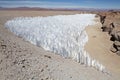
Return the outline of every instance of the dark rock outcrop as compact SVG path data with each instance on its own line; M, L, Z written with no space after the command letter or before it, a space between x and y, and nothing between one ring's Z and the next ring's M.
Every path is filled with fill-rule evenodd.
M110 51L111 50L113 52L118 54L119 56L120 54L120 42L119 41L115 41L111 47Z
M100 15L100 21L102 25L105 21L106 16L104 15Z
M102 23L102 27L101 28L103 32L109 32L107 33L111 36L110 40L113 41L113 44L110 49L111 51L118 54L119 56L120 54L120 13L118 12L110 11L108 12L104 12L99 14L101 25Z

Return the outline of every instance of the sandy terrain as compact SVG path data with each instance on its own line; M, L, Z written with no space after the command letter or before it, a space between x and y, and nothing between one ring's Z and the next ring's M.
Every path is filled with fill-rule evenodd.
M97 19L97 23L96 25L87 27L87 28L86 30L89 37L89 40L85 47L88 52L89 52L92 57L98 60L99 60L99 62L103 64L109 72L118 76L119 78L120 72L120 64L119 59L120 61L120 55L119 57L116 53L112 53L110 50L110 48L113 42L111 40L110 42L110 37L108 33L106 32L102 32L101 27L102 26L99 21L99 19Z
M114 54L113 54L108 50L109 48L108 44L111 44L111 42L107 41L106 37L109 38L106 33L106 35L105 35L101 32L100 31L99 27L91 27L87 28L87 32L89 35L89 41L86 46L87 51L91 54L92 58L93 57L102 63L107 67L109 71L114 73L111 75L105 74L93 68L84 66L85 65L80 65L80 64L69 59L65 59L58 55L56 55L50 52L48 52L39 47L33 45L28 42L23 40L23 39L18 37L4 27L4 23L8 20L14 18L12 17L25 16L46 16L51 15L68 14L72 14L79 13L81 12L66 11L68 12L62 11L0 11L0 79L3 80L118 80L120 79L115 76L114 77L115 74L118 75L120 74L120 63L118 62L120 59L120 57ZM96 44L95 42L96 40Z

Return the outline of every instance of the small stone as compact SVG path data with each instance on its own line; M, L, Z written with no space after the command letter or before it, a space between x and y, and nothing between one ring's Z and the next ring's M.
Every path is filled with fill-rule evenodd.
M120 56L120 51L115 52L118 53L116 54Z
M111 49L110 47L110 52L111 50L114 54L117 50L116 49L112 47Z
M51 56L47 55L45 55L43 56L51 59Z
M26 60L24 59L21 61L21 62L23 65Z
M46 65L46 69L48 66L49 65Z
M1 45L2 49L6 49L6 45L4 44Z
M43 72L45 70L43 69L40 71Z
M72 76L69 77L72 78Z
M3 61L4 60L0 60L0 65Z
M25 68L25 66L22 66L22 68Z
M120 47L120 42L119 41L115 41L114 44L115 45Z
M48 80L50 78L48 77L45 79Z

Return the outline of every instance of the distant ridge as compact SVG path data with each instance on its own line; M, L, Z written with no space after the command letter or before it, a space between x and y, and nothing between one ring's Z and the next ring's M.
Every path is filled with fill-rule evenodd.
M91 8L74 8L76 9L68 8L47 8L33 7L22 7L8 8L0 7L0 10L33 10L37 11L42 10L47 10L60 11L107 11L111 10L120 11L120 9L105 9Z

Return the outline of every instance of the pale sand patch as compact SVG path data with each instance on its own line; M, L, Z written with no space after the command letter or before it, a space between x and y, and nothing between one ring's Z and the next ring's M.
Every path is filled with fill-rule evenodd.
M10 80L34 80L46 80L44 79L53 80L116 80L114 76L112 76L104 74L103 73L92 68L83 66L78 63L68 59L65 59L58 55L52 54L54 53L47 52L41 48L39 47L37 47L25 41L21 38L19 38L15 35L9 31L4 27L4 23L8 20L14 18L12 17L27 16L41 16L56 15L61 14L59 15L66 14L70 14L81 13L79 12L75 12L53 11L0 11L0 39L2 43L3 44L7 46L6 49L2 49L1 45L0 48L0 79L3 80L9 79ZM97 55L93 53L93 55L91 54L94 58ZM101 60L98 58L101 62L102 60L101 58ZM99 55L103 56L100 54L99 54ZM90 45L89 48L91 47ZM106 64L108 64L107 62ZM119 78L117 79L119 80Z
M119 56L116 54L111 52L110 49L111 46L113 42L111 41L110 40L110 35L109 37L108 33L104 32L102 32L101 27L102 26L99 22L99 20L97 20L98 23L96 25L87 27L86 29L88 36L89 39L85 46L85 48L93 58L94 58L104 65L109 72L110 70L110 74L111 73L118 76L119 78L120 72L120 56Z

